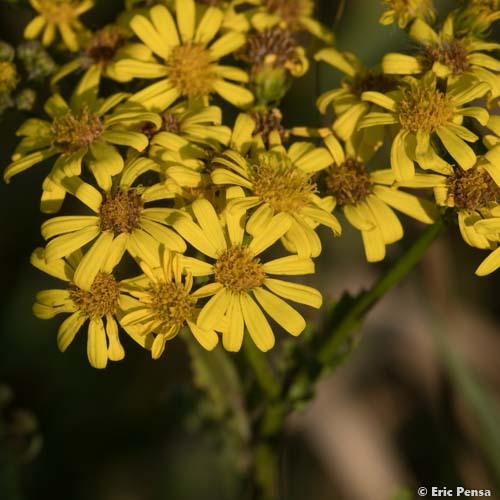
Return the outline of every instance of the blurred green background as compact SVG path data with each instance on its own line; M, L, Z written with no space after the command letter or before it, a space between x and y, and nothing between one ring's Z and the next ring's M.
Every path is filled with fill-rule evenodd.
M375 500L413 498L417 486L463 486L500 492L500 451L498 405L500 386L500 311L498 274L479 279L472 273L484 255L465 246L454 228L442 236L416 271L374 309L364 326L362 341L351 359L319 384L316 399L309 409L292 415L287 424L287 437L281 454L283 499ZM152 362L146 352L122 335L127 355L124 361L112 364L103 372L89 367L85 352L85 335L80 334L64 355L58 352L55 342L58 320L42 321L33 317L30 309L37 291L58 285L29 265L30 252L43 243L38 229L45 218L39 211L40 186L47 167L40 167L16 177L9 186L0 184L3 299L0 303L0 382L8 385L14 393L13 401L1 411L0 438L0 500L190 500L251 498L250 487L245 497L238 493L237 466L201 421L201 394L192 388L189 360L183 342L172 342L160 360ZM397 27L381 27L377 22L382 9L376 0L323 1L318 3L318 15L324 23L335 28L338 49L356 53L366 65L375 64L386 51L411 49L412 45ZM345 289L354 293L368 285L402 252L401 247L391 248L387 261L377 266L365 264L359 235L345 225L345 236L326 245L310 283L317 285L327 298L338 298ZM297 81L282 104L285 125L314 125L321 122L314 105L317 94L339 84L339 72L313 64L307 76ZM15 418L15 408L26 408L36 416L43 445L35 459L18 465L16 443L4 437ZM14 44L19 42L23 27L31 15L29 8L0 2L0 38ZM6 165L17 141L13 132L28 115L10 111L1 120L0 165ZM97 2L96 10L83 19L94 29L111 21L122 3L109 0ZM406 246L422 228L404 220L408 231ZM442 12L454 2L439 2Z

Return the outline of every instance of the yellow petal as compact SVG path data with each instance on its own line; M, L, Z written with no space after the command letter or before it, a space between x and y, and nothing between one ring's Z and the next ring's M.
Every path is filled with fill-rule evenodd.
M106 315L106 330L108 341L108 358L113 361L117 361L121 360L125 357L125 353L123 347L120 342L118 334L118 328L117 324L115 320L111 315Z
M92 246L86 253L75 271L74 282L78 287L84 290L90 290L97 273L101 270L106 259L114 238L112 231L104 231L99 237Z
M271 219L265 232L262 232L254 236L252 240L248 246L254 255L258 255L273 244L286 233L291 226L292 222L292 218L286 213L280 213Z
M61 352L65 352L66 350L73 341L76 335L87 319L85 315L79 311L74 313L63 321L58 330L57 339L57 343L58 347Z
M220 253L227 249L226 239L222 230L221 223L213 206L207 199L199 199L192 204L192 208L197 220L197 221L205 235L211 242L219 254Z
M92 319L89 324L87 346L87 353L90 364L95 368L102 369L106 367L108 359L106 335L103 323L101 319Z
M95 226L90 226L71 233L59 236L51 240L47 245L45 253L45 257L48 262L64 257L68 255L76 250L81 248L89 242L96 238L100 231L99 227Z
M437 128L436 132L439 138L448 152L465 171L473 167L476 162L476 155L470 146L449 129L445 126Z
M204 330L212 330L219 322L226 312L230 301L230 293L224 288L220 290L207 302L198 316L197 325Z
M400 130L393 140L391 148L391 164L396 180L403 181L411 179L415 173L414 163L409 157L406 150L406 140L408 133Z
M292 275L313 274L315 271L314 262L308 258L304 258L294 255L280 258L267 262L263 264L264 271L268 274L283 275Z
M317 309L321 307L322 303L322 297L320 292L313 288L305 285L271 278L266 278L264 284L269 290L282 297L292 301L310 306Z
M200 43L206 44L215 37L221 26L223 18L223 14L221 10L217 8L213 7L209 7L206 11L199 23L198 27L197 27L194 39L195 42Z
M228 322L228 327L224 330L222 339L224 348L228 351L233 352L237 352L241 349L244 333L244 321L239 295L235 294L231 294L228 308L226 313Z
M477 269L476 268L475 274L479 276L484 276L489 274L497 270L500 266L500 247L495 250L487 257L483 261Z
M219 339L217 335L214 330L204 330L200 328L194 323L187 319L188 328L189 327L193 335L203 348L209 351L214 349L218 343Z
M251 337L255 344L261 351L265 352L271 349L275 345L275 340L273 332L269 324L261 310L254 301L248 294L241 294L240 299L241 307L245 324Z
M258 288L254 290L254 296L265 311L272 318L289 333L292 335L297 336L302 333L306 326L306 323L303 317L287 303L275 295L263 289Z
M177 23L182 41L186 43L193 41L196 16L196 13L194 0L176 0L175 7L176 5L176 13Z

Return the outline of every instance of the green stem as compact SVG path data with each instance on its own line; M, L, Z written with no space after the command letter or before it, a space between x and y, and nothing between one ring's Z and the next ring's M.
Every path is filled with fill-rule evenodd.
M441 232L444 226L444 219L439 219L432 226L428 227L414 244L408 250L375 284L371 289L360 294L339 319L335 314L331 314L326 320L324 330L328 333L329 337L318 353L318 360L323 365L329 365L334 359L339 349L347 340L350 334L357 326L367 312L380 298L405 277L420 260L433 242Z
M254 372L261 388L266 395L268 399L272 400L278 397L281 391L281 386L266 357L247 336L246 334L243 346L246 357Z

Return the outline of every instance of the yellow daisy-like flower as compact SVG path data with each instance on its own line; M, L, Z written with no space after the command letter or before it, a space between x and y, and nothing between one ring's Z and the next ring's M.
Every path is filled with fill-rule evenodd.
M37 38L41 35L41 40L44 46L48 46L54 42L56 35L56 29L58 30L65 46L72 51L77 51L80 47L78 36L85 29L78 19L80 15L89 10L94 6L93 0L30 0L31 6L39 13L26 27L24 31L24 37L27 39L33 39Z
M182 252L187 248L184 241L173 231L166 226L167 220L174 210L168 208L156 207L144 208L145 203L166 198L171 196L162 184L155 184L146 188L133 185L136 179L145 173L159 170L155 163L148 159L139 157L128 162L115 186L103 195L95 188L76 177L63 180L63 187L93 211L95 215L60 216L49 219L42 226L42 235L46 240L50 239L45 251L45 258L49 262L63 257L95 240L84 256L75 274L83 284L90 286L108 252L113 248L122 255L127 250L132 256L149 260L159 242L171 250Z
M221 108L214 106L205 106L200 102L183 101L177 105L163 110L160 114L162 120L159 129L152 123L146 124L143 130L150 139L150 147L147 153L151 158L166 161L172 156L188 157L191 152L186 150L190 144L209 150L217 151L228 144L231 136L231 129L221 124L222 120Z
M288 151L280 144L276 144L267 151L258 154L256 158L246 158L235 151L228 150L222 156L214 158L214 165L221 165L212 172L212 179L215 184L240 186L249 192L248 196L232 200L228 205L228 210L256 210L250 215L247 231L254 236L266 230L266 226L275 214L283 214L284 218L290 221L290 226L284 234L283 243L288 248L302 256L318 256L321 251L321 241L313 228L319 224L327 225L337 236L342 231L339 222L331 213L333 202L331 197L321 198L316 194L317 186L313 179L314 175L331 164L331 158L327 150L306 142L297 142L290 147Z
M213 183L211 173L218 166L214 162L216 155L213 149L197 148L183 139L181 142L178 137L177 148L170 144L170 149L162 149L161 162L169 187L174 191L181 207L191 204L195 199L204 198L210 200L216 207L225 206L226 200L241 196L241 192L233 189L228 196L226 187ZM245 156L254 154L257 150L265 150L260 131L256 130L256 122L250 115L240 112L231 131L229 142L229 148ZM219 155L223 152L225 148L220 148Z
M90 364L96 368L105 368L108 360L118 361L124 358L125 353L119 339L117 323L115 317L121 317L121 308L129 306L130 298L123 294L120 284L113 275L113 270L118 262L119 253L114 247L110 250L91 282L81 282L75 270L83 259L80 251L76 251L65 259L57 259L47 263L43 249L39 248L31 255L31 262L35 267L48 274L61 280L68 282L67 288L46 290L38 293L33 308L34 315L42 319L50 319L62 313L71 315L63 321L58 330L57 341L59 349L63 352L68 348L83 325L88 321L87 353ZM127 332L137 342L144 347L151 344L150 336L140 336L131 329Z
M485 154L478 157L476 164L471 169L464 171L457 167L451 175L423 174L419 175L417 179L403 183L410 188L433 187L437 205L454 209L457 215L458 223L463 240L469 245L481 249L489 249L496 245L499 236L492 231L481 232L482 223L477 222L497 216L500 212L500 144L497 144ZM488 223L485 223L483 229L488 227Z
M71 73L84 69L88 72L93 71L97 68L99 78L102 76L121 82L128 81L133 77L126 77L116 72L115 66L117 61L124 58L132 58L147 61L152 61L152 56L151 51L143 45L138 43L126 43L130 37L129 32L122 27L117 25L108 25L93 34L87 41L82 44L82 54L70 62L60 67L53 77L50 83L54 84ZM85 74L82 79L89 77Z
M168 8L162 5L153 6L149 13L150 20L141 15L135 16L130 23L131 29L160 60L156 62L148 62L132 59L123 59L116 64L117 71L122 75L148 79L161 79L160 81L143 89L133 99L144 103L148 108L165 109L181 96L191 99L205 98L214 93L238 107L245 107L252 103L253 97L252 93L240 85L228 82L229 79L243 84L249 80L246 72L235 67L222 65L218 63L221 58L240 48L245 42L245 35L234 30L217 37L223 21L223 12L215 7L208 7L197 26L196 21L197 10L194 0L176 0L176 21Z
M367 262L376 262L384 259L386 254L386 246L399 240L403 237L403 228L395 213L394 209L426 224L432 223L437 215L434 205L429 201L399 190L391 169L376 170L370 173L366 170L364 158L358 152L347 145L347 155L335 137L328 135L324 140L332 156L333 165L323 172L323 181L326 193L334 197L337 206L341 207L345 216L349 223L361 232Z
M305 30L327 43L333 43L333 33L313 18L314 10L314 0L235 0L235 6L242 5L254 5L255 7L247 10L246 15L250 18L252 26L259 31L275 26L279 26L288 29L293 32L301 31Z
M370 91L376 91L384 94L395 89L398 83L396 79L385 74L377 67L370 69L366 69L354 54L340 52L333 48L327 48L319 51L315 56L315 60L324 62L343 72L346 76L342 81L340 88L330 90L320 95L316 102L320 113L325 114L331 105L335 114L335 118L331 126L336 135L344 141L351 140L355 134L360 135L359 140L367 148L375 150L382 145L384 132L381 128L373 128L358 130L358 126L362 118L375 108L372 104L361 99L363 92Z
M143 261L139 262L145 274L141 276L124 281L124 285L129 293L135 298L131 304L130 310L125 314L120 323L125 328L134 324L141 335L155 334L151 349L152 359L158 359L164 351L166 342L176 337L183 326L187 326L199 343L207 350L212 350L217 344L219 339L214 330L203 330L196 325L196 321L199 310L196 305L198 299L192 294L193 278L189 272L183 279L181 259L175 254L167 250L162 253L161 259L157 258L152 266Z
M380 24L385 25L389 25L396 22L400 28L404 28L412 21L416 19L431 20L431 21L435 19L436 13L432 0L383 0L383 2L388 8L382 15L379 20Z
M476 155L467 142L476 142L479 137L462 125L463 117L468 116L477 120L483 126L488 122L489 114L484 108L464 105L485 95L489 88L487 84L478 82L474 79L464 76L448 86L447 91L443 92L437 88L435 74L429 73L419 81L411 77L407 77L405 86L398 91L388 94L371 91L362 93L363 99L384 108L386 112L370 112L360 122L360 128L375 126L394 125L397 133L392 142L391 151L391 164L396 180L410 180L415 174L414 160L423 168L446 173L451 172L451 165L438 155L434 141L438 138L444 148L463 170L470 169L476 162Z
M492 99L496 99L500 94L500 79L497 73L500 71L500 61L484 53L484 51L494 51L500 49L500 44L486 41L469 33L465 36L455 34L456 23L455 13L451 13L444 22L439 32L437 32L423 20L417 20L411 25L410 36L422 46L418 55L414 56L396 53L390 53L384 56L382 63L382 68L385 73L402 75L419 74L431 70L439 77L453 81L462 75L471 75L481 82L489 84Z
M197 290L193 295L200 298L210 297L198 316L197 325L204 330L215 329L221 322L225 324L222 334L223 347L230 351L237 351L241 348L245 327L258 348L264 352L274 347L275 337L263 310L291 335L299 335L306 326L303 317L280 297L296 302L319 308L322 302L321 293L310 287L269 277L272 275L300 275L314 273L314 262L309 258L292 255L262 263L259 256L285 234L292 222L284 213L271 217L265 228L253 237L249 243L245 244L245 218L241 211L227 211L224 226L208 200L196 200L191 207L196 223L188 214L180 213L172 225L194 248L215 261L211 263L188 257L182 257L182 264L195 276L213 276L213 281Z
M88 92L95 88L83 82L77 89L69 104L58 94L53 95L46 103L44 108L47 114L52 118L52 122L35 118L29 119L17 130L17 135L23 136L12 157L13 162L4 170L4 181L9 182L12 177L53 156L58 156L48 176L44 181L41 208L43 212L52 213L59 210L65 197L65 190L60 186L63 178L81 175L82 163L85 163L96 179L100 187L105 190L111 188L112 176L117 175L123 169L124 161L116 146L128 146L138 151L143 151L148 145L149 141L146 135L140 131L134 129L141 123L150 122L159 127L161 123L159 115L145 110L137 104L127 103L116 107L128 95L123 93L115 94L105 99L90 99ZM94 82L95 72L90 80Z

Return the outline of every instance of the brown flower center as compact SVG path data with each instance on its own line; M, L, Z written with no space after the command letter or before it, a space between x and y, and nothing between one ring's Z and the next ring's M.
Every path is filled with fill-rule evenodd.
M454 111L454 107L451 101L441 92L433 88L422 86L417 86L405 90L403 98L399 104L398 117L403 128L413 133L417 133L418 131L433 132L441 126L447 123L452 119Z
M267 203L277 212L299 212L308 202L309 198L316 190L316 184L311 181L311 176L293 165L288 157L282 153L263 153L259 158L259 163L252 166L251 178L253 182L254 192L262 201Z
M174 134L178 134L181 130L181 124L175 114L168 112L161 115L162 122L160 127L158 130L152 122L148 122L142 127L142 131L150 140L157 134L162 131L169 132Z
M453 74L456 75L463 73L469 68L468 55L468 51L460 40L452 39L454 40L444 40L438 45L428 45L422 48L424 60L429 68L432 67L433 63L438 62L450 68Z
M101 228L103 231L108 230L112 230L115 234L130 233L140 225L140 218L143 207L142 199L135 189L129 189L106 195L106 199L102 203L100 207Z
M247 42L238 55L240 59L252 66L252 72L259 72L265 67L274 69L286 67L287 63L295 64L299 62L296 50L296 43L294 39L293 34L289 29L285 29L275 26L258 32L254 35L249 37Z
M282 115L279 109L275 108L271 110L262 110L256 111L251 115L256 123L252 136L261 134L264 143L268 143L269 136L272 131L277 131L279 134L282 142L286 140L286 131L281 123L282 119Z
M74 285L69 285L69 295L76 307L90 318L98 318L108 314L115 314L118 306L119 293L120 293L118 284L115 278L110 274L99 272L93 282L90 291L83 290Z
M71 154L93 143L99 137L103 130L103 125L99 117L90 111L88 107L84 107L78 112L69 111L65 114L54 119L51 127L52 141L53 146L65 154Z
M162 329L167 330L173 327L177 328L181 326L184 321L193 317L195 303L196 299L191 296L189 292L184 286L170 282L156 283L150 292L151 300L151 306L156 314L158 319L163 322Z
M213 89L213 85L216 78L209 52L203 44L192 43L175 47L172 50L166 61L169 77L172 83L182 95L189 97L198 97L208 95Z
M447 205L457 207L458 209L475 210L487 207L490 204L500 201L500 189L485 169L481 167L475 167L466 171L461 169L457 169L454 175L448 178L448 194Z
M85 53L92 63L106 65L112 60L117 50L125 44L126 36L124 30L116 26L108 26L96 32L87 44L85 48Z
M245 246L239 245L231 247L220 256L214 265L215 280L234 293L245 293L255 288L262 286L266 276L263 266L259 258L253 256L250 250Z
M373 70L368 70L362 74L356 74L348 84L350 91L355 95L359 97L364 91L376 91L381 93L385 93L395 89L397 83L395 78L384 74L379 71L371 69Z
M265 0L265 5L269 12L279 15L289 29L296 31L302 29L302 25L300 21L300 17L306 17L312 15L314 8L312 0Z
M348 158L345 162L339 165L334 165L327 170L325 174L325 183L329 194L333 195L336 199L339 205L355 205L360 202L365 200L368 195L371 194L373 187L365 168L364 164L352 158Z

